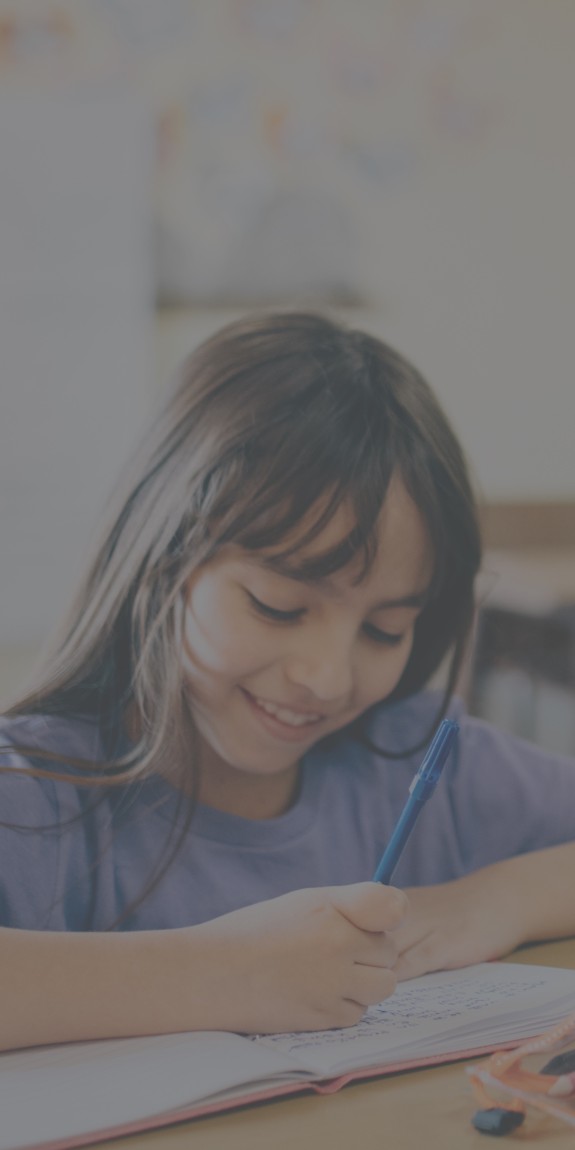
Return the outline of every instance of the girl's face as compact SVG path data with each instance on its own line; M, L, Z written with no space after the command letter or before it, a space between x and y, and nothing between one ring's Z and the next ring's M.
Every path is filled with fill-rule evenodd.
M354 587L355 565L320 581L304 582L274 567L274 549L253 553L231 544L193 574L187 586L183 643L183 661L188 695L202 745L201 801L256 818L284 809L293 794L300 757L315 742L351 722L374 703L388 697L400 679L411 651L415 622L423 604L432 573L432 555L427 532L419 512L399 479L392 483L378 523L378 553L368 576ZM354 521L342 507L321 534L293 560L321 554L347 535ZM257 793L268 796L263 808L252 797L245 802L239 796Z

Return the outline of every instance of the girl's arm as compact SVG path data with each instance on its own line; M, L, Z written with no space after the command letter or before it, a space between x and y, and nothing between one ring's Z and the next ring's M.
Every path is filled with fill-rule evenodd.
M524 943L575 935L575 842L563 845L521 855L487 866L453 882L408 890L410 909L403 923L393 935L400 954L395 969L399 979L410 978L436 969L450 969L500 957Z
M0 928L0 1049L92 1039L206 1029L269 1032L347 1026L358 1021L367 1006L388 996L395 987L395 946L386 932L395 928L404 917L407 901L403 893L370 882L350 886L301 890L237 911L198 926L168 930L113 933L64 933Z

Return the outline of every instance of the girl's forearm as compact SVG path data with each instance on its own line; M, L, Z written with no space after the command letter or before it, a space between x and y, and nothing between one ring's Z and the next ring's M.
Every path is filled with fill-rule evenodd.
M369 881L348 886L304 889L240 909L197 926L179 929L118 933L65 933L0 929L0 1048L204 1029L269 1032L352 1025L362 1017L366 1006L382 1000L394 989L396 948L386 932L394 930L405 916L407 901L402 893Z
M521 942L535 941L575 935L575 842L514 857L485 870L492 870L502 888L508 891L510 912L518 914L521 930Z
M174 1032L183 1030L229 1028L233 1017L233 994L227 995L226 972L201 928L114 934L46 932L0 928L0 1049L91 1039ZM227 955L227 969L232 965Z

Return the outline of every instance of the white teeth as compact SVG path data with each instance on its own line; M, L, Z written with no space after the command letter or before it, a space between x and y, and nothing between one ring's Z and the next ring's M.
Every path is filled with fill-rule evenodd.
M255 697L256 702L263 710L279 719L286 724L294 726L302 726L319 720L322 715L313 714L305 715L297 714L274 704Z

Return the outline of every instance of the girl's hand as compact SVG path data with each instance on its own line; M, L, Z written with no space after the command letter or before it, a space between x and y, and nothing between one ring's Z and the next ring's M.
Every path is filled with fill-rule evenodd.
M451 969L498 958L510 952L527 939L523 919L523 899L516 899L514 890L501 878L498 866L490 866L461 879L443 884L408 890L409 910L404 921L394 933L394 940L398 950L398 959L394 969L400 981L437 970Z
M395 989L396 977L393 968L398 951L387 931L394 931L405 915L407 900L402 892L370 882L345 886L301 890L233 912L191 929L207 943L213 958L209 994L219 994L225 1029L265 1033L345 1027L359 1022L367 1006L383 1000Z
M63 932L0 928L0 1050L36 1045L195 1030L225 1030L266 1033L347 1026L359 1021L367 1006L384 998L394 990L396 948L386 932L400 924L408 902L404 893L368 882L356 885L302 890L224 915L198 926L130 932Z

